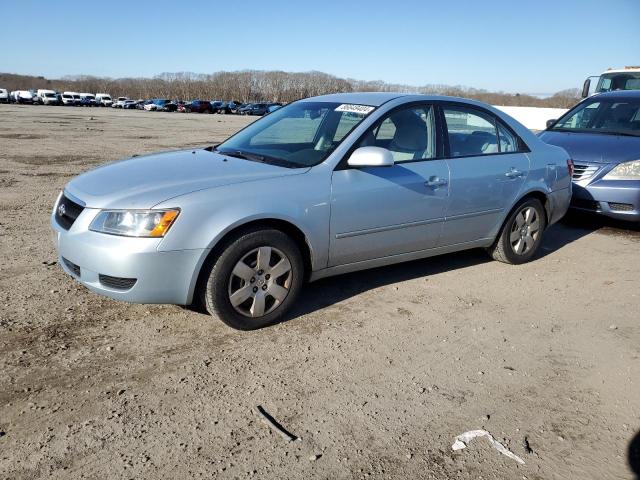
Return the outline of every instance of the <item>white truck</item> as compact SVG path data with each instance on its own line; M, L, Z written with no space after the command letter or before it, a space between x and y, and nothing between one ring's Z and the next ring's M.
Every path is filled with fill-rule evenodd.
M58 105L59 103L58 99L57 94L54 90L46 89L38 89L36 93L37 100L39 104L46 105Z
M95 97L97 105L99 106L103 106L108 107L112 106L113 102L112 98L109 94L105 93L97 93Z
M609 68L599 76L591 76L586 79L583 85L582 97L585 98L596 93L618 90L636 90L640 89L640 66L625 66L627 67L616 69ZM592 89L592 79L598 79L594 81L596 87Z
M0 103L10 103L10 94L8 90L3 88L0 88Z

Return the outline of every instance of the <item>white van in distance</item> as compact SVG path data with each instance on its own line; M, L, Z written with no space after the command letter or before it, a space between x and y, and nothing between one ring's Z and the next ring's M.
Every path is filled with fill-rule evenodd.
M110 95L106 93L97 93L95 97L97 105L100 106L104 106L108 107L112 106L113 102L113 101Z
M0 103L10 103L9 95L9 91L6 89L0 88Z
M81 101L80 93L76 92L65 91L62 95L63 103L65 105L76 105L74 106L80 105ZM66 100L65 96L67 96ZM70 99L68 98L71 97Z
M58 105L59 103L57 95L54 90L44 89L38 89L36 94L38 103L44 105Z
M80 94L82 100L82 104L86 106L96 106L96 96L90 93L80 93Z

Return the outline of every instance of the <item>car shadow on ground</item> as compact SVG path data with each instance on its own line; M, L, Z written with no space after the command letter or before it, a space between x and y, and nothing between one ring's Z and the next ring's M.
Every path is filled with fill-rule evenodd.
M640 480L640 430L630 442L628 450L628 461L629 467L634 474L636 480Z
M305 285L299 299L284 321L319 310L369 290L384 286L454 270L460 270L492 261L489 255L482 249L476 249L449 254L351 273L324 279ZM545 233L543 243L535 260L538 260L591 233L605 226L600 219L580 219L570 215L568 219L550 227Z

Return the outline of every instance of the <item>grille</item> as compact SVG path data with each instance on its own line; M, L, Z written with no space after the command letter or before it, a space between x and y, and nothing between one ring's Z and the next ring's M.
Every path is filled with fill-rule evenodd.
M597 166L574 164L573 180L581 180L592 177L597 171L599 167Z
M80 266L77 265L67 259L63 257L62 259L65 265L71 272L78 277L82 276L81 275L81 271Z
M635 207L631 204L624 203L608 202L608 204L611 210L616 211L633 211Z
M118 290L128 290L132 288L136 283L137 279L133 278L128 278L116 277L100 274L99 275L99 280L102 285L107 287Z
M56 206L55 215L56 220L59 225L67 231L73 224L77 218L84 209L82 206L72 201L63 194L60 199L60 200Z
M597 211L601 210L599 202L591 200L587 200L576 198L572 198L571 202L571 206L577 208L588 210Z

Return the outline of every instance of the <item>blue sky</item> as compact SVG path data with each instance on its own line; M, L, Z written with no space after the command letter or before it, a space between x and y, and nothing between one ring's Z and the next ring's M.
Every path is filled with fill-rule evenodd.
M2 19L0 30L0 72L42 75L52 78L79 73L113 77L150 76L163 72L189 71L207 74L218 70L277 69L289 71L319 70L338 76L416 85L433 84L459 85L512 92L545 93L581 86L585 76L598 74L606 68L640 64L640 0L485 0L405 1L401 0L241 1L215 1L115 0L103 3L86 0L37 1L33 0L0 0Z

